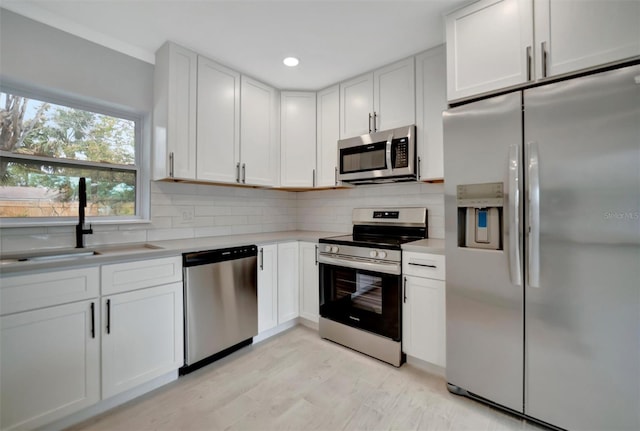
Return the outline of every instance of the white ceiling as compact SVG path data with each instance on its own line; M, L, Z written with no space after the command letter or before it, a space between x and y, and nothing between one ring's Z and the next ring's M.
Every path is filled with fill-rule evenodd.
M210 0L188 1L166 0L0 0L4 8L148 62L154 63L154 52L168 39L281 89L317 90L345 79L416 53L444 42L443 14L463 4L469 0L375 1L280 1L272 0L250 1L220 1ZM300 58L300 65L294 69L284 66L281 61L286 55Z

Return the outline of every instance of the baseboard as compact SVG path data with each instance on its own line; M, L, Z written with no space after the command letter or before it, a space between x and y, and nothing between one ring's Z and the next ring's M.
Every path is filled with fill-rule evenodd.
M258 334L257 336L253 337L253 343L255 344L265 340L271 337L289 329L292 328L298 324L298 319L296 318L283 323L275 327Z
M409 364L417 368L430 374L438 375L446 378L446 368L423 360L418 358L407 355L406 360L407 364Z
M40 431L58 431L80 423L92 418L125 403L148 393L178 379L178 370L174 370L139 386L107 399L85 409L39 428Z

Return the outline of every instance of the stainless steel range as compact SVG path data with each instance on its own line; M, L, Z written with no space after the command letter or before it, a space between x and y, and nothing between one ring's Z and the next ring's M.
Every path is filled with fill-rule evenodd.
M413 208L359 208L353 210L353 235L322 238L318 255L320 286L320 311L319 332L322 337L354 349L398 367L404 362L401 345L402 300L401 247L403 243L427 238L427 208Z

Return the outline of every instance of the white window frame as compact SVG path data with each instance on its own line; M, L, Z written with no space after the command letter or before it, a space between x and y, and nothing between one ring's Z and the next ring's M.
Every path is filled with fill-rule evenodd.
M130 170L136 171L136 214L131 216L87 216L86 222L96 225L109 225L150 223L150 173L151 117L150 113L142 113L100 101L90 100L86 98L57 94L53 91L10 85L0 82L0 92L9 93L36 100L113 117L134 121L135 125L134 135L135 145L135 168ZM17 227L37 227L73 225L77 224L77 217L0 217L0 227L4 228ZM88 168L100 164L94 162L78 161L67 159L59 159L61 164L71 165ZM8 158L31 160L42 160L51 161L51 158L47 158L17 154L11 154Z

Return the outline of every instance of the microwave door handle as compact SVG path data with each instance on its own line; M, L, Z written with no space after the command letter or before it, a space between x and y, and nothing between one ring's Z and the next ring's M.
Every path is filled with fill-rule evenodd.
M387 138L386 149L386 170L390 172L394 171L393 170L392 159L392 145L393 135L390 135L388 139Z

